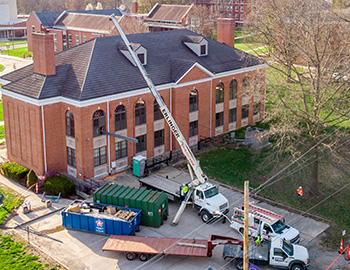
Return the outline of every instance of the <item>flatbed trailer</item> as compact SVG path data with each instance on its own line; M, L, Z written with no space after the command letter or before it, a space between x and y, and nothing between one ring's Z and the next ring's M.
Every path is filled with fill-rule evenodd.
M265 243L260 246L256 246L252 240L249 244L249 260L255 264L259 265L263 265L268 263L269 259L269 245ZM243 250L241 246L237 245L225 244L224 246L223 253L223 257L226 261L227 258L243 259Z
M151 175L149 176L144 178L140 178L139 181L142 186L145 186L156 190L163 191L167 194L168 198L172 201L184 199L181 196L181 189L183 185L173 180L163 177L156 175Z
M244 245L241 240L230 237L215 235L210 235L208 240L198 239L165 238L157 237L150 237L117 235L111 235L103 247L101 251L108 251L125 252L126 258L129 260L134 260L138 256L141 261L147 261L150 256L160 254L164 256L170 255L173 256L180 256L203 257L201 258L211 257L213 249L218 245L230 244L237 245Z

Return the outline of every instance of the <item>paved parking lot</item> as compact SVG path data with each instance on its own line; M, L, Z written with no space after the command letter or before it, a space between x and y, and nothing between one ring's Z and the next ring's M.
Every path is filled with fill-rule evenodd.
M48 239L41 236L30 235L30 243L36 245L46 253L53 257L60 263L70 269L99 269L103 270L112 269L172 269L176 270L193 269L206 269L211 266L217 269L232 269L232 263L226 262L222 259L222 251L223 247L219 246L214 249L212 258L172 257L160 258L154 257L145 264L138 260L132 261L126 260L124 254L115 252L102 252L102 248L109 236L94 234L65 229L61 227L62 222L60 212L57 212L31 223L30 227L36 230L47 234L58 241ZM136 235L143 236L156 236L163 237L207 239L210 234L216 234L239 238L238 233L231 229L228 222L224 224L220 221L212 225L204 224L189 205L184 212L178 226L170 226L180 203L169 202L169 218L160 228L156 228L141 226L140 231ZM322 233L329 225L309 219L308 219L282 209L275 208L267 204L255 201L255 203L285 216L287 223L290 223L300 231L302 239L301 244L307 246L314 237ZM186 182L190 179L188 174L171 167L166 167L157 173L180 182ZM128 171L113 177L108 180L122 185L139 186L137 179ZM220 191L227 197L233 207L241 204L243 196L240 192L236 192L224 187L220 187ZM17 216L12 220L12 224L23 222L23 218ZM69 204L68 200L62 200L61 203L56 205L56 208ZM27 238L27 233L21 230L15 230L26 238ZM315 264L309 269L321 269L319 265ZM7 224L10 226L11 222Z

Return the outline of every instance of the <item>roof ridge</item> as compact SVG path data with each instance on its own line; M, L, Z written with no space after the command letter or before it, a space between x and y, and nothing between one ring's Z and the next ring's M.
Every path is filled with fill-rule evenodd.
M39 99L42 93L42 91L46 82L47 78L47 76L44 76L44 79L41 87L37 98ZM35 74L34 72L33 74Z
M93 53L95 48L96 42L97 39L94 39L93 47L91 49L90 59L89 60L85 74L82 87L81 88L79 100L80 98L81 100L81 96L83 92L83 90L85 86L87 75L90 68L90 66L92 58Z

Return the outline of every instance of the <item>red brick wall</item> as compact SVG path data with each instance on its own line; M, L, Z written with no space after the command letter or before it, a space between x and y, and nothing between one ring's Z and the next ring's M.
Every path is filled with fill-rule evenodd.
M53 34L34 33L32 34L33 54L33 61L34 59L33 68L34 72L39 74L46 75L55 75L56 73L55 56L54 47Z
M27 33L27 39L28 47L28 51L32 52L33 51L32 36L32 27L34 24L35 28L35 32L40 32L44 31L44 29L33 13L31 13L26 23Z
M41 109L40 107L26 103L10 97L3 95L3 106L7 147L8 158L12 161L19 163L19 164L35 171L37 175L43 175L45 171L44 163L43 140L42 132Z
M224 18L220 18L218 19L217 20L217 41L221 43L223 43L231 47L234 47L235 24L235 23L234 19Z

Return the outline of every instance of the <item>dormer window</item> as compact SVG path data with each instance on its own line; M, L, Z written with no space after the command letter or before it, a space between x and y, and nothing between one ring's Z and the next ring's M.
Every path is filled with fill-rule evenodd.
M183 40L183 43L198 56L204 56L208 55L208 41L202 36L185 36Z
M141 53L137 54L137 55L142 65L146 64L145 63L145 54L144 53Z
M146 65L147 63L147 49L140 44L131 43L131 46L134 51L138 57L142 65ZM136 66L136 64L132 58L128 50L124 44L121 44L119 47L120 52L135 66Z
M201 52L200 51L201 55L206 55L207 54L206 51L206 45L201 45L200 49L201 48L200 50Z

